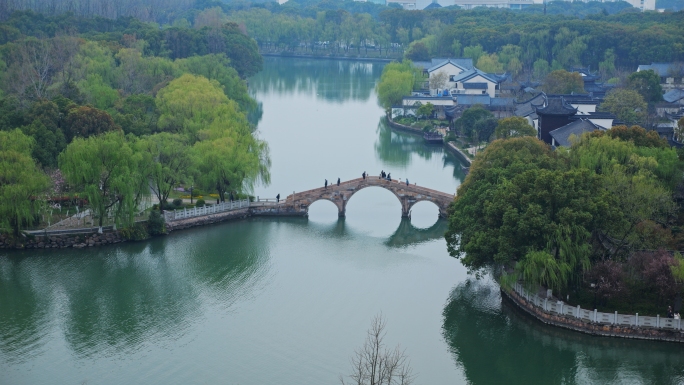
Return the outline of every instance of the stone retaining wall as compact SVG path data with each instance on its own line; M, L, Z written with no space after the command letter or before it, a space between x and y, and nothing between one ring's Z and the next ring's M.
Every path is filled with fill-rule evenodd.
M394 122L391 118L391 117L387 116L387 120L389 125L394 128L397 129L411 133L421 135L421 136L425 133L420 129L419 129Z
M582 320L567 316L552 314L543 311L529 302L513 290L506 290L502 288L502 297L508 299L528 314L546 324L564 328L593 335L650 340L654 340L676 342L684 342L684 335L681 331L656 329L644 327L599 324Z
M52 249L73 247L74 248L80 248L98 246L123 242L125 239L117 232L108 232L102 234L92 233L76 234L54 235L45 236L39 235L35 235L11 239L4 235L0 235L0 249Z
M466 163L467 167L470 167L472 161L463 151L456 147L453 143L444 141L444 144L447 150L448 150L458 157L462 162ZM412 127L400 124L395 122L388 116L387 120L390 127L403 131L419 135L423 135L423 131Z
M80 234L72 234L50 235L46 236L37 234L24 236L13 239L4 234L0 234L0 249L56 249L72 247L75 248L81 248L113 244L128 241L117 231L110 231L102 234L84 232ZM306 215L306 212L302 213L282 212L272 212L272 209L263 209L253 213L251 209L246 208L219 213L166 222L166 228L168 232L230 220L246 218L253 215L271 216L284 215L282 216Z
M245 218L251 215L249 207L248 208L240 209L213 214L204 216L200 216L177 220L166 223L166 229L170 232L177 230L198 226L216 223L228 220Z
M451 142L447 142L445 143L447 150L449 150L455 155L463 162L466 163L467 167L470 167L472 162L470 158L461 150L454 144Z

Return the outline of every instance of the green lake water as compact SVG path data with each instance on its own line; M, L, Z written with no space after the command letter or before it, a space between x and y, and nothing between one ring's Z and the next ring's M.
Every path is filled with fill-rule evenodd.
M145 242L79 250L0 252L0 384L289 384L314 385L339 383L339 376L350 372L350 356L362 345L372 318L381 313L386 321L388 346L402 345L421 384L684 384L684 345L595 337L545 326L502 302L498 286L489 279L475 280L447 251L443 235L447 223L437 220L437 208L426 201L415 206L411 220L401 220L401 205L393 194L380 188L367 188L354 195L348 203L346 219L338 219L336 207L328 201L312 204L309 218L257 218L186 230ZM421 138L389 130L381 122L382 113L373 90L383 64L364 62L266 58L264 71L250 81L250 88L262 106L257 135L269 142L273 165L271 186L257 188L254 193L265 199L321 186L326 178L331 182L359 177L363 171L376 176L381 170L440 191L454 192L464 177L459 161L438 146L424 146Z

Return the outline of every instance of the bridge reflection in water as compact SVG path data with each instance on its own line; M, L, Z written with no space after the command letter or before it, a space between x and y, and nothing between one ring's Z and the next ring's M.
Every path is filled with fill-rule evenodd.
M383 244L391 248L404 248L429 242L438 239L443 238L448 226L448 221L439 218L430 228L419 228L414 226L409 218L402 218L396 230L384 240ZM322 233L329 236L338 238L351 235L356 232L354 227L347 224L345 217L341 217L332 223L315 223L315 227ZM285 221L292 221L290 218ZM298 223L296 221L291 223Z

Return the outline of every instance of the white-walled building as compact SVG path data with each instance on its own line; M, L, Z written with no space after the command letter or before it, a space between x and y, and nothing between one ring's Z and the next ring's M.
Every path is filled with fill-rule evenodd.
M430 81L430 94L435 95L440 94L446 91L451 95L465 94L466 95L488 95L492 98L498 96L499 84L507 77L486 73L472 66L472 59L434 59L432 63L436 63L431 68L427 69ZM434 84L439 82L434 79L443 79L443 84L437 86Z
M418 9L417 6L417 0L386 0L385 4L389 6L391 4L397 4L401 5L403 9L410 10L414 10Z

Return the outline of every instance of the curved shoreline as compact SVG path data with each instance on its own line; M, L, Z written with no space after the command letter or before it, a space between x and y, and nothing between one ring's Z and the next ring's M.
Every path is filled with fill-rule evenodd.
M472 161L463 151L458 148L451 142L444 142L445 148L457 157L461 162L465 163L467 168L471 167ZM415 128L400 124L395 122L388 116L385 117L390 127L398 130L417 135L423 135L423 131Z
M553 313L549 311L545 311L532 303L515 291L511 289L508 290L501 287L502 299L506 299L528 315L545 324L586 334L605 337L614 337L646 340L684 343L684 330L656 328L645 326L640 326L620 324L608 324L600 322L596 322L563 314ZM654 317L643 317L646 318L656 318Z

